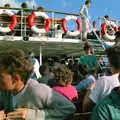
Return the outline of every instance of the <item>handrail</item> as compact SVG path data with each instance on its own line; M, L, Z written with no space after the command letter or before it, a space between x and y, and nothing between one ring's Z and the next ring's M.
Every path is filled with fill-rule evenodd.
M69 15L80 16L79 14L71 13L67 12L63 12L52 10L45 10L45 12L51 13L52 12L60 14L65 14ZM22 11L27 10L31 11L35 10L36 12L36 9L32 9L24 8L25 9L21 8L10 8L0 7L0 9L5 9L18 10L24 10Z
M120 20L111 19L108 21L119 22L120 22ZM104 17L100 17L97 19L101 20L105 20L105 18Z
M90 115L92 113L90 112L85 112L83 113L74 113L74 116L83 115Z

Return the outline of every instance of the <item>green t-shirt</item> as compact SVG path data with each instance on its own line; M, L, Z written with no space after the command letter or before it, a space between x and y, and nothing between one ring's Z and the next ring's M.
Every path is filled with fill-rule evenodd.
M88 55L84 56L81 56L80 59L80 64L84 64L88 65L88 69L89 68L97 67L98 65L97 59L95 55Z
M116 87L114 90L112 90L111 94L106 97L97 104L93 110L91 118L91 120L120 120L120 94L119 94L115 91Z

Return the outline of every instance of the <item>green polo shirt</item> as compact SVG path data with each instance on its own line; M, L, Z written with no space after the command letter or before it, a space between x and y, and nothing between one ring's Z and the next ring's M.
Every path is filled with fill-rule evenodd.
M112 90L111 94L106 97L97 104L93 110L91 120L120 120L120 94L117 93L115 89L118 89L116 88Z
M95 55L84 55L86 56L81 56L80 58L80 62L81 64L85 64L88 65L88 68L98 67L98 64L97 59Z

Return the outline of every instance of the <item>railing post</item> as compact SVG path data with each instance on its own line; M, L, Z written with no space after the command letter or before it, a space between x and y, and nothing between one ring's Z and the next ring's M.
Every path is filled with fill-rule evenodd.
M55 24L54 20L55 16L54 18L54 12L52 12L52 28ZM52 37L55 37L55 32L54 30Z
M40 55L39 55L40 67L42 64L42 46L40 46Z
M23 10L21 10L21 37L23 37L23 29L22 31L23 25Z

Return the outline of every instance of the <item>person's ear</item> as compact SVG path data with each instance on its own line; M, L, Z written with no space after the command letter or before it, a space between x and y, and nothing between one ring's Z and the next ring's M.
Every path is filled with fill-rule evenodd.
M19 74L16 74L12 75L13 79L13 83L18 83L16 82L20 81L20 79L21 79Z

